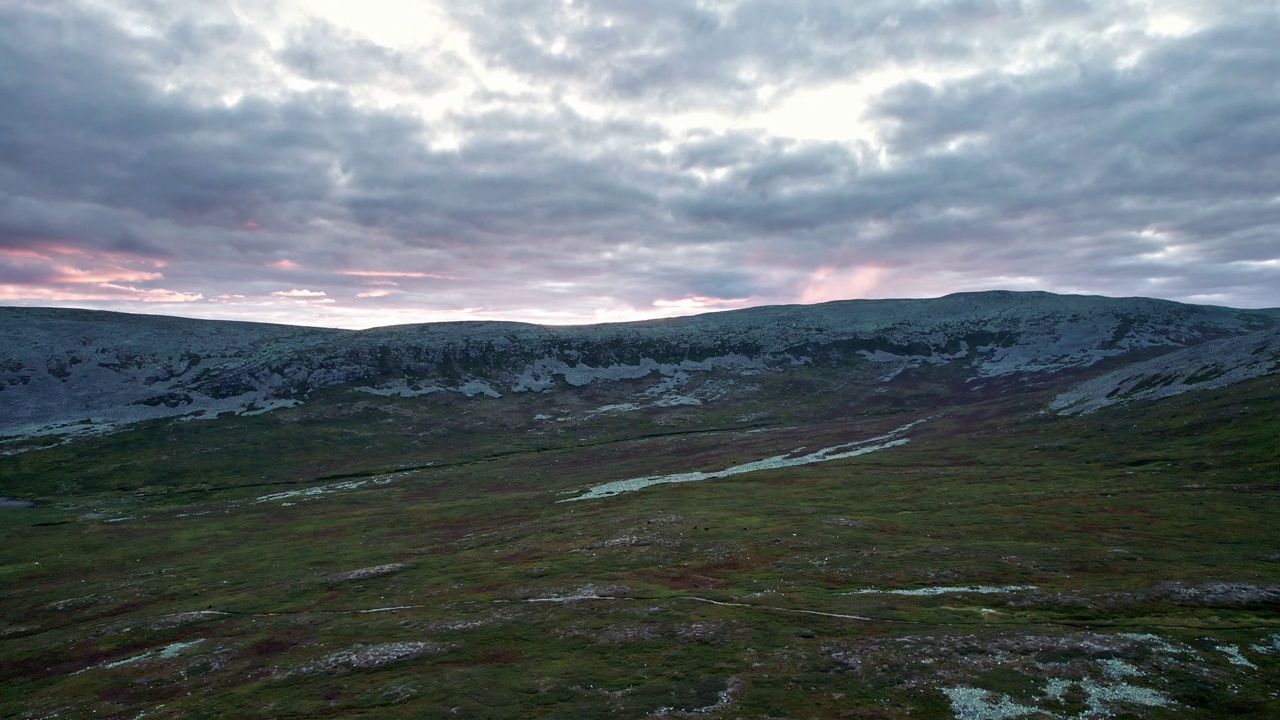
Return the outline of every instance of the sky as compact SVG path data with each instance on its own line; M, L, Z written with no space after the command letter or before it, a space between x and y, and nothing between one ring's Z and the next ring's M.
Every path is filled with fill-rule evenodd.
M862 298L921 297L994 289L1152 297L1238 307L1280 307L1280 2L1267 0L1159 1L1022 0L422 0L0 0L0 305L73 307L353 328L413 322L496 319L556 324L635 320L762 305Z

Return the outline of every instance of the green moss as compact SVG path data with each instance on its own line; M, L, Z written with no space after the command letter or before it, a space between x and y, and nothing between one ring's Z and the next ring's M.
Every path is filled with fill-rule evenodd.
M1053 704L1040 694L1050 676L1105 680L1098 658L1115 656L1168 680L1162 691L1206 717L1273 713L1280 670L1274 658L1244 650L1258 670L1235 667L1212 653L1218 642L1247 648L1280 630L1274 601L1167 591L1169 581L1194 589L1216 582L1262 587L1280 582L1276 561L1279 395L1273 378L1070 419L1036 414L1052 389L935 406L950 390L944 378L920 374L892 404L817 393L841 373L816 367L787 377L762 376L757 395L682 410L685 425L669 426L642 412L580 424L531 421L553 401L533 394L472 403L449 397L383 398L337 389L316 393L306 406L261 416L141 425L126 432L0 459L4 494L41 499L36 508L0 509L0 644L0 713L201 716L425 717L449 713L479 717L641 717L664 708L691 710L731 698L725 717L951 717L939 687L965 683L1058 712L1080 707L1079 696ZM907 446L844 461L646 490L597 502L556 504L572 490L626 477L711 468L870 436L925 415ZM384 666L307 673L298 669L356 645L422 641L442 649ZM847 594L851 589L1035 584L1036 592L923 596ZM103 669L106 663L200 637L206 641L173 659ZM379 477L400 467L393 481L264 503L260 496ZM1155 633L1190 649L1181 653L1115 640L1117 633ZM400 562L400 572L338 583L335 573ZM615 601L523 602L577 593L622 597ZM1207 692L1195 682L1206 672L1238 693ZM610 401L587 387L575 401L588 409Z

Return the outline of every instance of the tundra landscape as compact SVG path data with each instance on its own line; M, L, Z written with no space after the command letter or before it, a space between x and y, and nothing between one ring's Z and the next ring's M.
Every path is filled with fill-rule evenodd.
M19 718L610 718L1280 718L1280 313L1142 299L984 291L926 300L874 300L766 307L647 322L566 327L487 322L399 326L352 331L58 309L0 307L0 716Z

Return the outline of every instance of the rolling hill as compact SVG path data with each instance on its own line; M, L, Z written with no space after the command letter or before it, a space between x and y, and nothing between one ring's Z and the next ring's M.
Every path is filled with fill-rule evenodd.
M758 308L653 322L570 328L482 322L345 331L52 309L0 308L0 712L5 717L791 717L928 718L1277 717L1280 709L1280 314L1141 299L998 292L936 298Z

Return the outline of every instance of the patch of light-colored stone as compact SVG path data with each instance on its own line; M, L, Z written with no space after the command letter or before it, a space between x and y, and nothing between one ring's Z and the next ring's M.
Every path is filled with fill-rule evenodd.
M398 378L380 386L361 386L352 388L354 391L387 397L394 396L406 398L418 397L441 392L448 392L447 388L436 385L421 386L411 387L405 379Z
M1113 715L1107 706L1116 703L1126 703L1152 707L1167 707L1173 704L1172 700L1157 690L1121 682L1102 686L1090 678L1076 683L1087 693L1086 703L1088 707L1081 717L1109 717Z
M958 593L992 594L1033 590L1038 588L1033 585L1012 585L1008 586L944 586L908 589L892 589L886 590L870 588L849 591L842 594L887 594L909 596L929 596Z
M1103 672L1108 678L1115 679L1131 676L1142 676L1146 674L1139 669L1122 660L1115 658L1104 658L1099 661L1103 668Z
M1228 662L1234 665L1256 669L1256 665L1244 657L1239 646L1226 644L1222 645L1218 645L1214 648L1227 656Z
M558 501L563 502L597 499L634 491L655 485L691 482L721 478L751 472L784 468L849 458L909 443L909 438L896 437L924 420L919 420L893 430L883 435L868 439L829 447L802 456L792 457L781 455L730 467L722 470L710 472L698 471L634 478L610 482L592 487L585 493L576 497Z
M1137 642L1145 643L1151 646L1154 650L1170 654L1189 654L1198 659L1200 657L1187 647L1172 644L1167 640L1156 635L1148 633L1117 633L1117 637L1128 639Z
M395 397L410 398L445 392L455 392L460 393L469 398L478 395L482 395L492 398L502 398L501 394L486 381L478 379L472 379L454 388L443 387L439 385L411 386L404 378L398 378L384 384L376 386L362 386L352 387L354 391L386 397Z
M1070 717L1079 719L1112 717L1115 713L1111 705L1128 704L1149 707L1167 707L1173 704L1172 700L1159 691L1122 682L1102 684L1092 679L1072 680L1054 678L1047 681L1043 693L1045 699L1060 703L1072 687L1079 687L1085 694L1086 709ZM958 720L1008 720L1028 715L1059 717L1056 713L1040 708L1016 703L1008 696L977 688L962 685L940 689L950 700L953 713ZM1124 674L1142 674L1135 669L1122 662Z
M1054 701L1060 702L1064 700L1066 691L1075 685L1074 681L1057 678L1053 678L1048 680L1044 690L1044 694L1046 698Z
M163 659L170 659L177 656L182 650L204 642L204 638L185 642L176 642L157 650L147 652L136 656L105 664L101 667L110 669L154 658Z
M412 659L425 654L443 651L444 646L431 642L418 641L416 642L393 642L378 644L356 644L347 649L332 653L314 662L304 665L295 671L304 674L310 674L320 672L347 672L358 669L375 668L395 662ZM293 674L289 671L285 676Z
M488 383L482 380L474 379L459 386L456 390L469 398L481 394L491 398L502 398L501 394Z
M1256 643L1250 646L1251 651L1261 654L1268 654L1280 652L1280 634L1271 635L1265 642Z
M255 500L255 504L280 500L285 500L293 498L312 499L340 491L355 490L370 484L377 486L387 485L393 482L395 475L363 480L347 481L326 485L302 489L279 492L260 496Z
M1043 712L1038 708L1014 703L1007 695L998 695L989 691L967 686L957 686L940 689L950 700L953 712L958 720L1007 720Z

